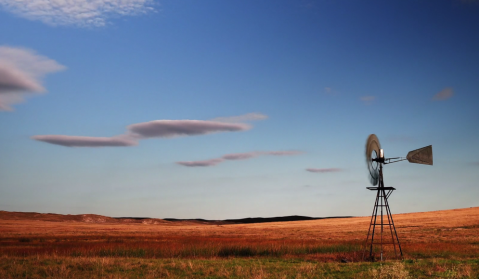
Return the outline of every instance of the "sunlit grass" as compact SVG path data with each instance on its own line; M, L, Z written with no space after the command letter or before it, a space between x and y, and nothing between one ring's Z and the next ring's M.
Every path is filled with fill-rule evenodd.
M89 236L91 237L80 239L76 237L56 239L52 238L38 238L25 240L25 238L0 240L0 253L4 255L15 256L52 255L78 257L121 257L144 258L197 258L220 257L267 257L296 256L316 254L331 254L355 252L361 251L363 247L361 243L323 243L316 241L296 241L249 239L243 239L196 237L188 237L169 239L144 238L134 239L115 239Z
M34 256L28 257L10 257L2 256L0 260L0 278L207 278L349 278L477 278L479 274L479 259L463 260L440 260L436 259L377 262L342 263L334 262L324 263L308 260L297 259L261 258L231 258L209 259L137 259L133 258L77 257Z
M135 224L87 224L79 222L58 222L27 220L0 220L0 278L220 278L431 278L479 278L479 207L441 212L405 214L395 217L404 256L403 260L393 261L391 246L386 249L385 262L363 262L363 247L369 223L368 217L346 219L239 225L209 225L190 223L162 223L157 225ZM378 259L378 246L372 254Z

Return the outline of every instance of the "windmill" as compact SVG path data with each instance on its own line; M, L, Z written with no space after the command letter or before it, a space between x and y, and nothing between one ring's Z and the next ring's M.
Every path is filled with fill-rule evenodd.
M415 163L429 165L433 165L432 145L411 151L407 154L406 158L401 157L385 158L383 150L376 135L371 133L368 138L366 144L366 161L369 172L369 180L374 187L366 187L372 191L377 191L376 198L371 219L368 233L365 244L365 248L363 258L364 259L367 252L369 252L368 260L374 260L375 251L378 251L377 246L379 247L380 258L382 262L384 256L393 251L387 251L386 247L394 247L394 257L399 258L403 256L402 250L394 223L389 205L388 199L395 189L394 187L385 187L383 176L383 165L394 163L407 160L411 163ZM388 233L388 229L391 237L390 239L385 237Z

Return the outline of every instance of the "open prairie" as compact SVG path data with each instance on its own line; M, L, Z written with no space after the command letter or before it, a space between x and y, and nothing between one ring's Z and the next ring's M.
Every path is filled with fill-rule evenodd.
M363 277L379 278L393 274L399 278L420 277L477 278L479 274L479 207L461 209L393 215L405 258L400 261L388 260L385 264L361 261L363 246L371 217L362 217L248 224L233 224L197 222L170 222L159 219L117 219L96 215L66 215L10 212L0 211L0 278L26 277L31 278L97 277L128 278L142 277L157 278L195 277L284 278L308 277L312 278Z

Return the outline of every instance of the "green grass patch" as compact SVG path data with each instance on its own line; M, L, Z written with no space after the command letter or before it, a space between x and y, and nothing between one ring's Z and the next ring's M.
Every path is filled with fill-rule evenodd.
M0 260L0 278L128 278L356 278L360 279L371 278L479 278L479 259L460 260L432 259L378 262L340 263L336 262L324 263L303 259L257 258L234 257L211 259L147 259L123 257L112 258L101 257L29 257L23 258L2 256ZM241 250L231 250L227 253L248 253L252 251L245 251Z

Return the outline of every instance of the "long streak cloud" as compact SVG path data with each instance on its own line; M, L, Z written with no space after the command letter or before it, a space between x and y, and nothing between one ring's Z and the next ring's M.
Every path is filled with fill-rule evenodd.
M151 138L169 138L187 136L194 136L225 132L232 132L245 131L251 129L250 125L242 123L227 123L215 121L193 120L157 120L129 125L125 134L113 137L97 137L79 136L57 135L40 135L32 136L32 139L52 144L70 147L96 147L119 146L130 146L137 145L139 140ZM201 162L197 165L205 165L209 164L208 162L202 163ZM252 154L249 156L258 156Z
M189 167L204 167L213 166L218 164L224 161L222 158L217 158L215 159L206 160L198 161L187 161L177 162L177 164L178 164Z
M200 167L214 166L227 160L244 160L249 159L260 156L288 156L297 155L303 153L300 151L296 151L258 151L242 153L236 153L223 155L222 157L207 160L197 161L183 161L177 162L177 164L189 167L197 167L202 166Z
M58 145L69 147L104 147L129 146L133 146L138 144L136 140L125 137L120 136L116 137L93 137L77 136L55 135L39 135L31 137L36 140Z
M166 138L182 136L190 136L207 134L221 132L227 132L244 131L250 129L252 126L242 123L226 123L215 121L191 120L158 120L135 124L128 126L129 131L134 134L144 138L164 137Z

